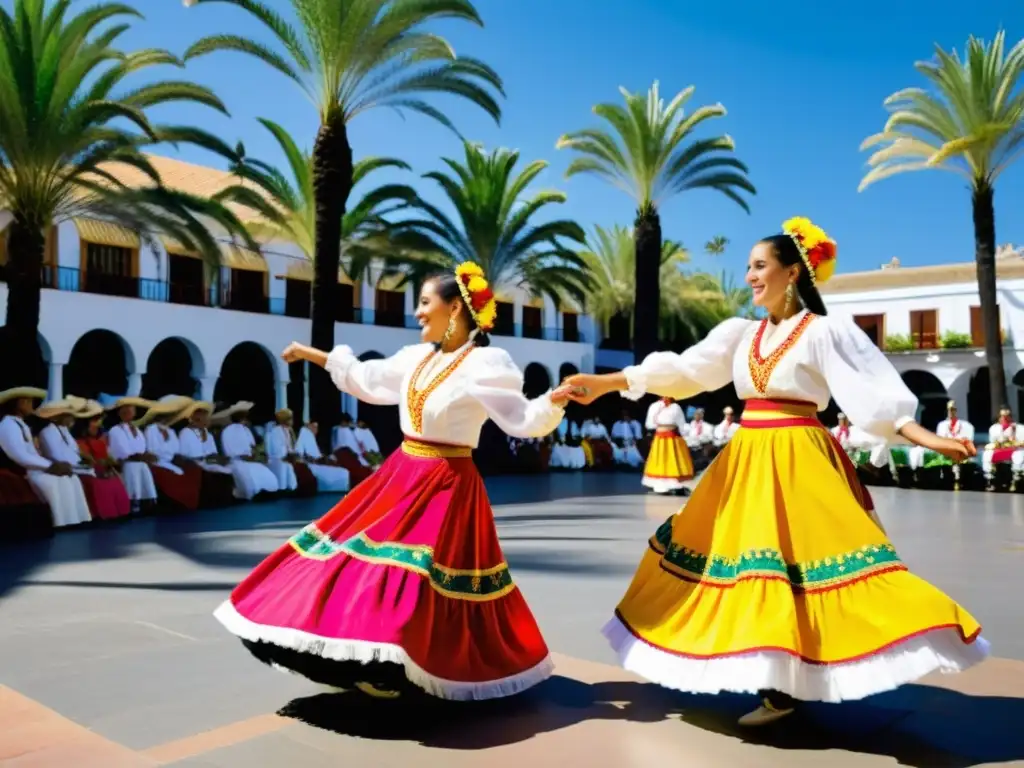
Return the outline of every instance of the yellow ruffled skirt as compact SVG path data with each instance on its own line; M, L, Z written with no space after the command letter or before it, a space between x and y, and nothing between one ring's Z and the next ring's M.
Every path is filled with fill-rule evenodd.
M691 455L684 439L675 431L659 431L654 435L644 470L642 484L658 493L666 493L681 489L685 486L685 482L694 476L694 469Z
M746 407L742 427L710 466L683 509L657 529L628 590L604 632L626 668L662 686L694 693L781 691L801 700L838 701L856 699L894 688L933 671L959 672L989 655L977 621L944 593L909 572L874 516L870 499L842 448L814 417L814 405L751 400Z

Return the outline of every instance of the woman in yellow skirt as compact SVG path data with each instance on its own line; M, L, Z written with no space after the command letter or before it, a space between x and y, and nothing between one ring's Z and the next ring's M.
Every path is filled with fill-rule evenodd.
M643 473L642 484L656 493L663 494L683 491L686 482L694 477L693 462L685 439L681 436L685 426L685 416L680 406L670 397L663 397L652 405L648 412L646 428L655 432Z
M762 725L790 714L800 701L849 701L898 687L936 670L958 672L984 659L990 651L977 621L947 595L909 572L873 512L871 501L843 450L815 416L833 397L861 429L888 442L898 436L959 461L973 454L972 446L940 437L914 423L918 401L877 347L848 319L829 317L814 283L827 281L835 267L835 243L805 218L787 220L782 233L759 242L751 252L747 275L755 303L768 311L766 320L729 319L681 355L661 351L618 374L573 376L565 382L565 390L584 405L613 390L635 399L647 392L683 399L733 383L746 403L740 429L705 473L682 512L667 520L652 537L636 575L604 632L626 668L669 688L698 693L727 691L759 693L763 704L740 720L743 725Z

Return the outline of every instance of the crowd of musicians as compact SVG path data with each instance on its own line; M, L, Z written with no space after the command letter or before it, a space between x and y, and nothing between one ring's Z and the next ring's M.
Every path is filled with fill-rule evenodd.
M322 452L315 421L295 430L292 411L281 409L267 425L252 425L249 416L254 404L243 401L217 410L213 404L178 395L151 401L133 397L118 398L107 404L72 396L40 404L47 392L32 388L16 388L0 393L0 540L51 535L54 529L148 513L164 513L226 506L264 498L313 495L321 491L342 494L368 477L382 461L379 446L368 427L346 415L332 431L330 453Z
M126 396L107 404L72 396L46 403L43 389L17 388L0 393L0 540L51 534L53 529L150 512L169 512L213 508L284 495L309 496L321 492L343 494L370 475L383 459L377 440L367 425L346 415L332 429L327 453L315 421L295 429L293 412L282 408L269 424L251 424L252 403L242 402L222 408L184 396L168 396L155 402ZM610 428L598 418L565 419L550 437L524 440L497 433L483 438L476 458L485 474L618 470L642 473L641 485L656 493L685 493L690 482L734 436L740 424L731 406L724 409L720 420L709 424L702 409L691 409L689 418L681 405L666 397L651 404L643 424L625 410ZM958 464L918 447L876 444L841 413L832 432L867 483L921 488L1015 491L1024 468L1024 430L1004 407L977 460ZM975 426L959 417L954 401L948 402L948 417L937 426L939 436L975 441Z

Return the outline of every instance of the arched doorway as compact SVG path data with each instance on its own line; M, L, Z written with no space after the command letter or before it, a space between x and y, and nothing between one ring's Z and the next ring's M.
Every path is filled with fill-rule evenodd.
M0 354L5 362L0 367L0 391L23 386L49 389L49 364L52 360L52 354L45 338L39 333L31 359L19 361L19 345L13 344L9 338L6 327L0 327Z
M1018 419L1024 418L1024 369L1020 369L1012 378L1012 383L1015 388L1016 413Z
M524 371L524 380L523 391L526 397L532 399L542 395L552 388L552 383L548 370L541 364L535 362L527 365Z
M126 341L120 335L108 330L98 329L87 332L75 343L63 372L63 392L66 397L70 395L87 398L97 399L102 395L122 396L128 393L129 377L136 369L134 357Z
M949 399L948 391L938 378L929 372L917 370L904 371L901 375L905 384L919 398L919 413L917 417L920 424L930 430L935 429L939 422L946 418L946 405Z
M400 421L399 410L396 406L376 406L358 401L356 411L358 420L365 422L367 426L373 433L381 449L382 455L387 456L401 444L403 437ZM376 360L383 359L384 355L375 351L368 351L359 356L360 361Z
M239 401L249 401L255 404L250 414L253 423L259 425L272 421L276 408L276 375L274 359L266 348L254 342L247 341L236 345L224 359L214 391L214 399L218 405L230 405Z
M176 337L162 340L150 353L142 383L142 397L153 400L169 395L182 395L194 397L198 391L199 383L196 376L202 374L202 361L199 350L192 343Z
M982 366L971 374L967 398L968 406L968 420L974 425L976 432L984 434L993 422L993 418L988 367Z

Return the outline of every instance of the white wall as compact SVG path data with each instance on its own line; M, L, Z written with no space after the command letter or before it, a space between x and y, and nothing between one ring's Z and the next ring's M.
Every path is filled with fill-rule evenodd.
M964 283L936 286L895 288L853 293L825 294L824 298L830 314L846 316L884 314L886 335L910 335L910 311L937 309L937 331L940 336L948 330L971 334L970 309L980 304L976 283ZM927 372L936 376L946 388L950 398L956 400L962 414L966 414L967 395L971 378L986 362L983 350L944 350L939 349L887 354L888 358L901 373L914 370ZM1004 351L1004 366L1007 382L1006 402L1016 411L1017 387L1012 384L1012 377L1024 368L1024 280L1001 280L998 285L1001 325L1009 335Z

